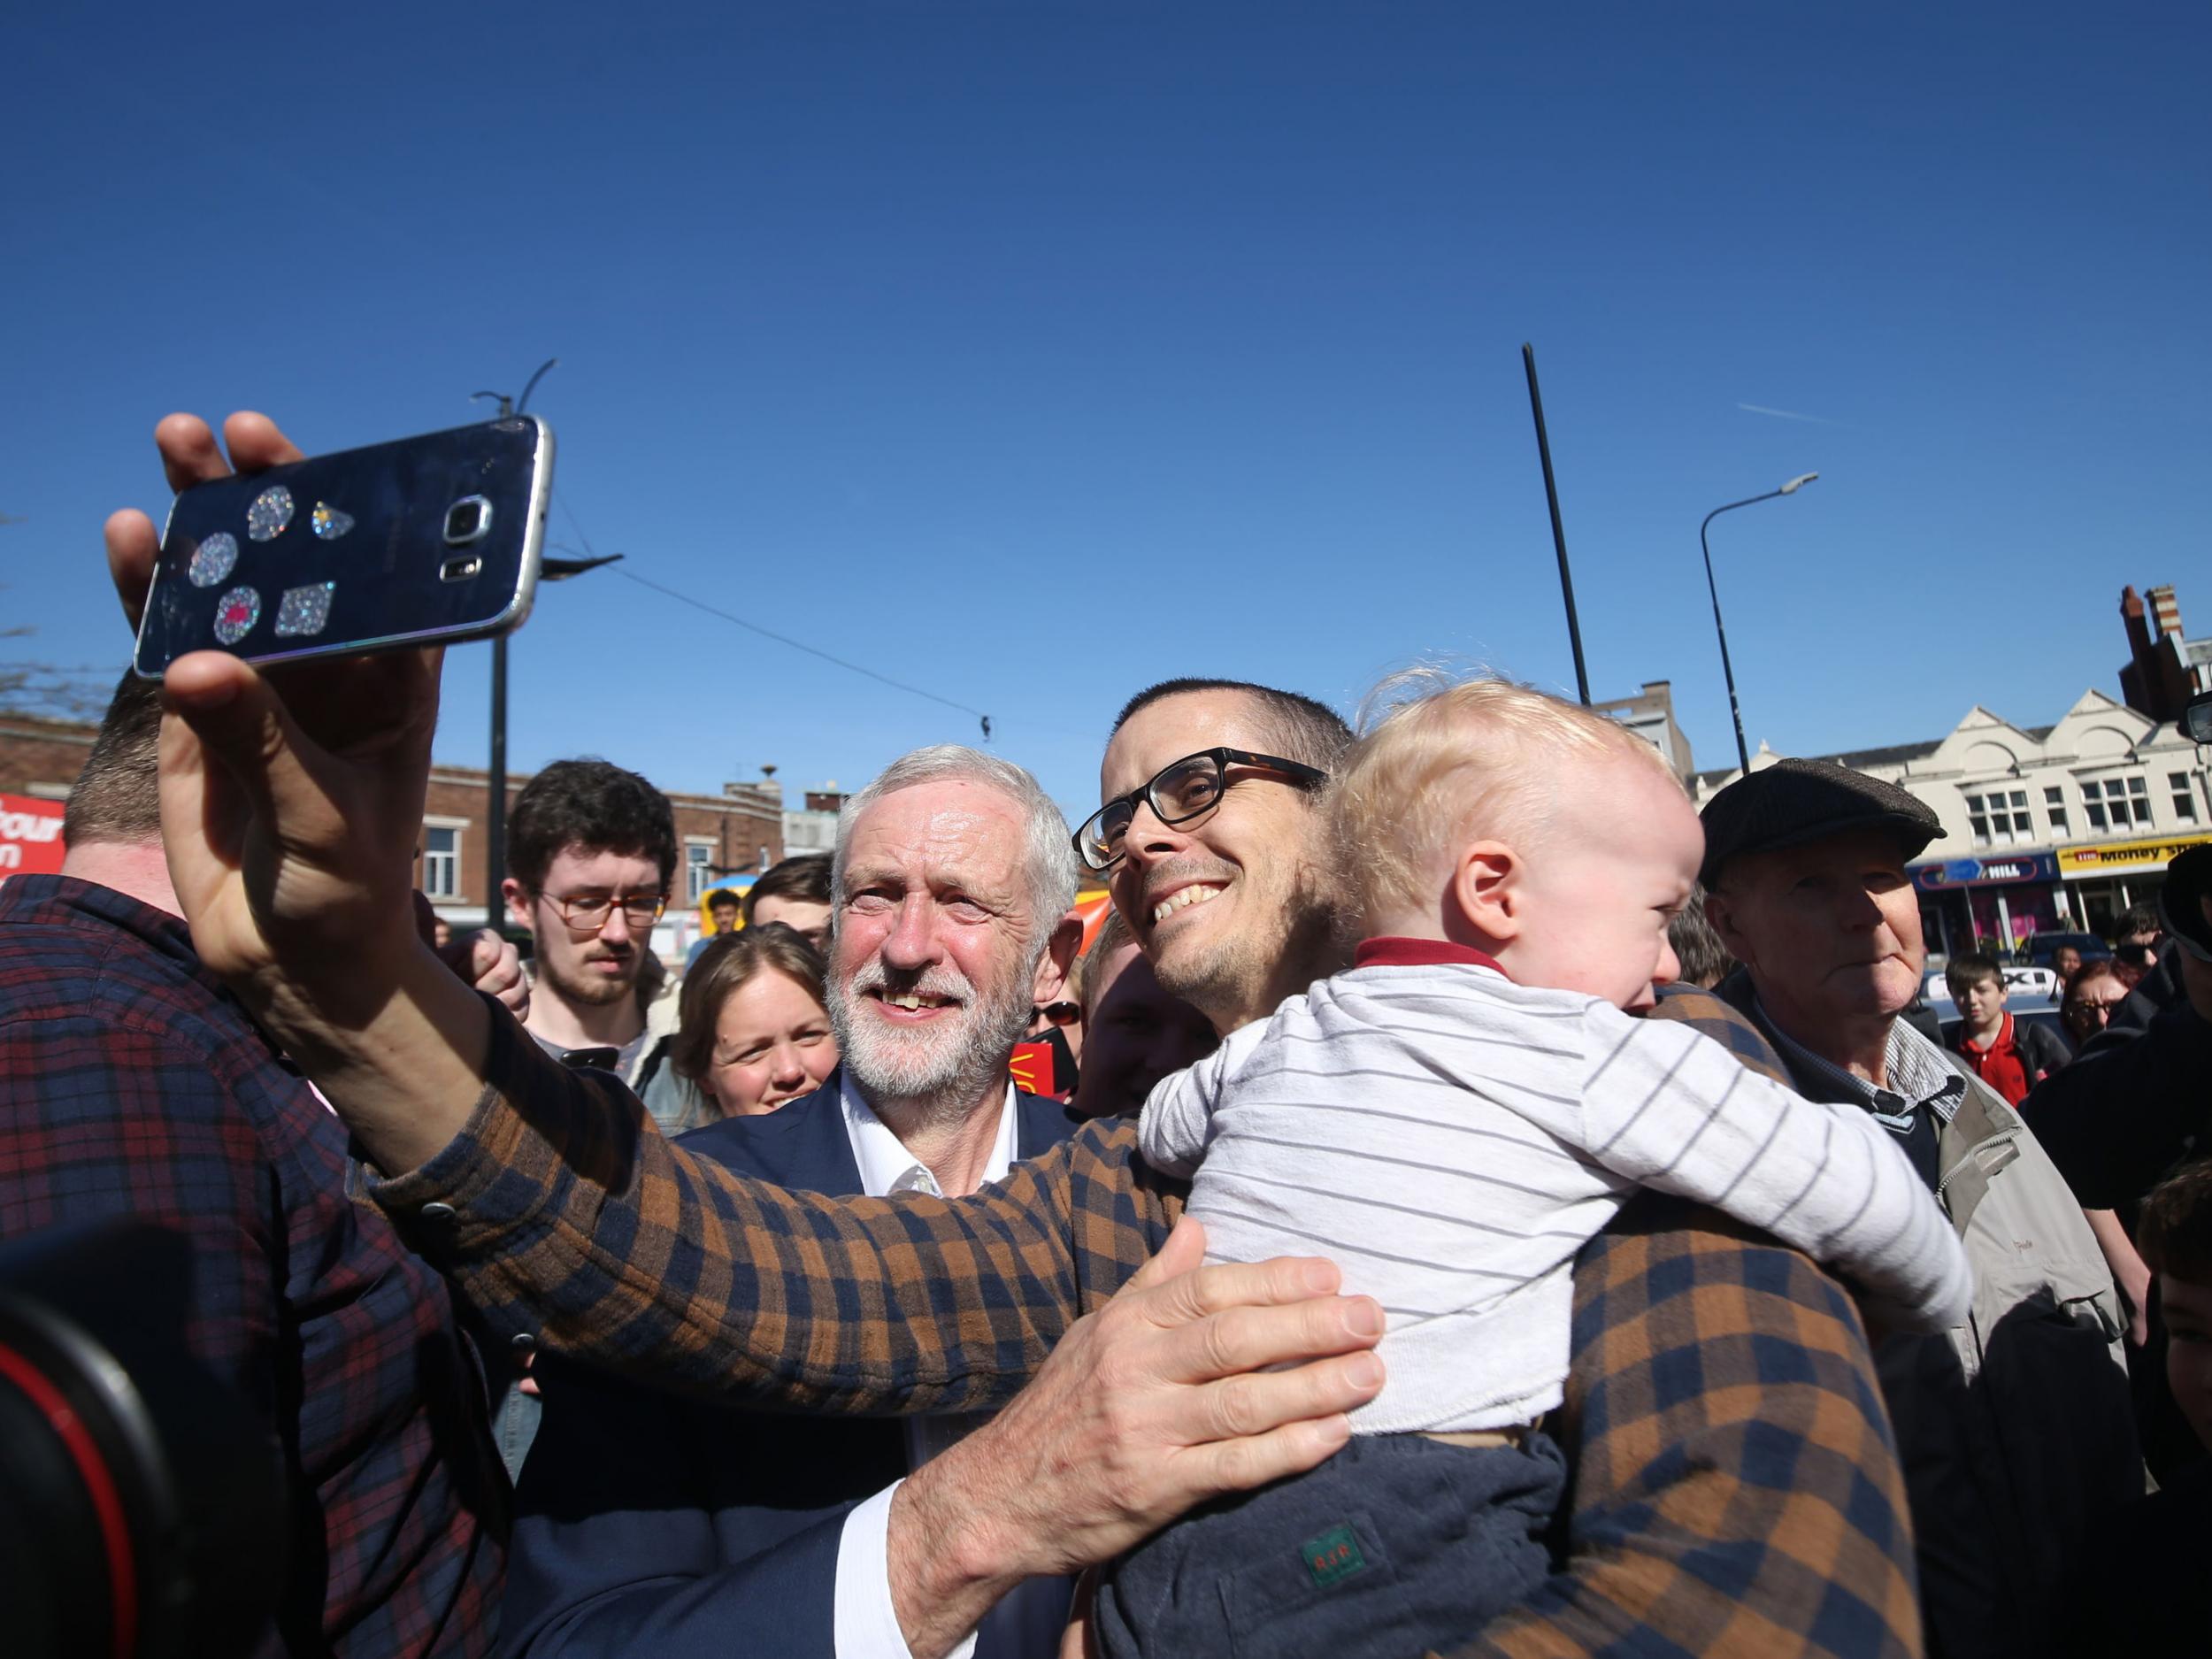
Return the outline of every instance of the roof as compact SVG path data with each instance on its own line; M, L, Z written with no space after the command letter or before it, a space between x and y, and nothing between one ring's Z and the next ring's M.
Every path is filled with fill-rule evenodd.
M1940 739L1849 752L1807 757L1829 762L1862 772L1870 767L1902 764L1933 753L1940 745ZM1708 788L1717 787L1738 771L1737 767L1724 767L1694 773L1697 781Z

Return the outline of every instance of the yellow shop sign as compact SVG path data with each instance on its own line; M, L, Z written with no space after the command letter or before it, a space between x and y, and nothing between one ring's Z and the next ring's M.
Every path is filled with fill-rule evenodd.
M2212 841L2212 833L2193 833L2169 837L2062 848L2055 853L2062 875L2081 875L2108 872L2128 872L2164 867L2173 857L2193 847Z

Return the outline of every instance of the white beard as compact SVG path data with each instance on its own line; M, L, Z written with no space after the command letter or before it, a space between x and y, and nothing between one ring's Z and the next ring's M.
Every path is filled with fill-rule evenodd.
M973 985L956 969L943 964L918 976L891 975L878 959L871 959L846 982L833 979L826 987L828 1013L838 1041L841 1063L872 1103L901 1102L964 1113L1005 1073L1011 1051L1028 1023L1030 1005L1026 995L1002 995L995 1002L978 999ZM958 1003L925 1025L909 1030L896 1029L865 1008L864 992L888 987L951 999ZM1025 990L1025 976L1008 976L1011 989Z

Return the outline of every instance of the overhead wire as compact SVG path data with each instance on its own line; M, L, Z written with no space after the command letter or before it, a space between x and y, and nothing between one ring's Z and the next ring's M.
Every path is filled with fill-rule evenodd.
M766 627L677 589L636 573L620 564L604 566L609 572L749 632L904 693L918 696L978 718L985 742L993 737L993 718L987 712L890 676ZM599 557L565 497L556 488L554 495L588 557Z

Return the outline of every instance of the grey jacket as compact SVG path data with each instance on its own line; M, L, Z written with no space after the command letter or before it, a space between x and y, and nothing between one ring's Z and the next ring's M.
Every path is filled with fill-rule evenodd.
M1991 1088L1969 1074L1963 1101L1939 1134L1938 1199L1961 1236L1977 1279L1967 1323L1939 1336L1887 1335L1877 1343L1877 1366L1896 1432L1914 1517L1924 1613L1932 1659L2003 1659L2054 1653L2056 1621L2090 1536L2106 1517L2144 1491L2121 1339L2126 1322L2107 1265L2067 1185L2016 1113ZM1793 1066L1798 1087L1810 1098L1836 1099L1835 1084ZM1903 1037L1940 1053L1915 1031Z

